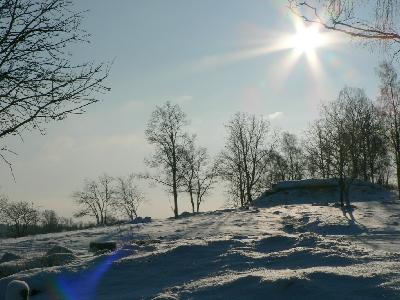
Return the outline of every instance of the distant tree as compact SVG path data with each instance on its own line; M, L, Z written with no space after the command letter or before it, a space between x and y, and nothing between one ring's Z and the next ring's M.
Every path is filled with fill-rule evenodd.
M244 113L236 113L226 126L228 133L224 151L223 149L219 159L219 172L222 178L229 182L230 188L230 193L239 197L241 207L249 205L258 194L264 189L266 184L263 180L268 165L266 159L271 149L268 144L269 124L264 118Z
M7 0L0 2L0 142L4 145L0 146L0 158L7 162L5 154L8 149L5 145L4 138L11 135L21 135L23 131L37 129L43 132L43 124L51 121L65 119L69 114L81 114L87 106L97 101L93 93L107 91L103 83L108 74L108 68L102 64L97 65L91 62L73 63L68 49L75 45L87 42L88 34L80 27L85 13L73 11L72 2L63 0L43 0L39 1L23 0Z
M325 126L323 118L312 123L310 127L306 132L306 138L304 144L306 164L308 172L311 177L329 178L334 175L332 169L333 167L333 157L332 150L330 146L330 142L328 138L328 128Z
M58 222L60 226L60 227L65 228L72 228L77 227L77 224L74 223L72 218L60 217L59 218Z
M16 202L11 202L7 199L3 198L1 202L2 215L2 219L7 225L11 226L14 230L15 236L20 237L28 234L30 229L38 224L40 215L38 210L33 203L28 202L24 201Z
M184 157L184 152L188 141L188 137L184 129L188 122L185 114L182 110L179 105L167 102L162 106L157 106L153 112L146 129L145 134L148 142L155 147L155 151L151 158L146 161L147 165L158 170L158 175L154 175L146 174L140 177L152 180L163 185L172 193L174 206L173 205L174 216L177 218L179 214L178 209L178 192L181 185L182 174L183 170L179 168Z
M6 196L0 194L0 223L6 222L6 214L5 214L7 203L8 205L8 200Z
M93 180L85 180L85 182L82 190L74 192L72 197L73 197L76 203L80 206L80 210L75 214L75 217L80 217L89 216L95 218L97 225L108 225L108 215L110 214L110 210L113 206L115 202L115 190L113 185L114 181L114 178L106 174L101 175L97 181Z
M267 156L265 161L268 167L267 166L267 171L264 175L268 177L264 180L266 184L266 186L264 187L271 188L273 184L277 183L279 181L284 181L288 179L287 177L287 173L288 167L287 162L280 152L276 149L272 149Z
M186 192L188 192L190 199L192 208L192 212L199 212L200 206L206 196L215 182L217 176L216 165L211 162L206 148L202 147L197 147L195 144L194 136L187 144L184 153L184 159L180 162L182 163L181 167L183 171L182 176L182 185Z
M282 156L285 161L285 164L287 168L287 179L292 180L296 180L303 179L304 175L303 157L303 153L300 144L296 135L288 132L283 132L281 139L280 147Z
M115 208L120 211L125 215L132 221L138 217L138 210L140 206L145 200L143 193L135 183L134 180L134 175L130 175L127 177L117 177L116 180L115 194L116 198L115 204Z
M380 80L380 93L378 99L380 112L383 118L384 125L386 130L385 131L390 147L395 159L395 163L397 182L398 189L400 198L400 82L397 71L391 63L384 62L379 66L378 73Z
M288 0L289 6L293 12L301 17L304 21L322 26L326 29L341 32L364 41L371 41L384 42L398 47L400 40L400 4L398 1L386 0L366 0L362 1L346 0Z
M242 166L239 160L239 155L228 157L224 151L219 156L217 160L217 171L219 176L223 180L227 182L227 192L229 197L228 201L228 205L236 207L246 207L245 186L244 175L242 170Z
M59 218L57 214L54 210L44 210L41 214L41 220L43 228L46 232L54 232L58 230L59 220Z

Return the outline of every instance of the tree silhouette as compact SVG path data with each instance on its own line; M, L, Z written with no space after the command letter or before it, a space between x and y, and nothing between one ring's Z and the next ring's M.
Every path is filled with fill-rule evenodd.
M57 0L31 1L27 0L7 0L0 3L0 143L1 157L7 162L4 152L8 150L3 139L10 135L21 135L24 131L37 129L43 132L43 125L51 121L61 120L72 114L82 114L87 106L98 101L94 94L108 90L103 83L108 74L108 67L101 63L97 65L93 62L74 63L70 51L74 45L88 42L88 35L81 27L81 22L85 15L81 12L74 12L71 1Z

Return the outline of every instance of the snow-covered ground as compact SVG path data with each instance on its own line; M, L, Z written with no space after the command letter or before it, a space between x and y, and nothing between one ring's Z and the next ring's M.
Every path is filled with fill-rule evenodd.
M265 199L249 210L226 210L204 213L179 219L156 220L148 224L127 225L15 239L0 240L0 258L6 251L19 255L20 259L10 257L10 261L0 263L0 298L3 299L6 286L12 279L25 280L34 292L33 299L239 299L400 299L400 203L388 194L376 192L378 199L356 202L354 211L346 213L332 205L299 204L291 205L265 205ZM96 255L88 252L89 241L116 241L119 249L112 253ZM56 244L71 249L72 253L61 253L45 253Z

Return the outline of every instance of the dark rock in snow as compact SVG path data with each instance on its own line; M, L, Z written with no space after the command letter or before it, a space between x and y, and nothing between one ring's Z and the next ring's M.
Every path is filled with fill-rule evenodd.
M180 218L184 218L192 216L193 214L189 212L185 211L186 212L182 212L179 216Z
M152 221L151 218L152 217L147 217L141 218L143 217L138 217L134 219L131 223L131 224L135 224L150 223Z
M74 254L70 253L52 253L54 254L47 255L43 257L43 266L48 266L48 267L64 265L69 263L73 261L76 258Z
M115 242L109 241L111 242L91 242L89 246L89 250L90 252L109 251L115 251L116 249L116 242Z
M0 260L0 263L2 263L14 261L20 259L21 257L13 253L7 252L5 253L4 254Z
M160 240L156 239L151 239L147 240L138 240L134 242L136 245L143 246L154 244L157 244L161 242Z
M69 249L65 247L57 245L53 247L46 252L46 255L61 254L72 254L73 252Z

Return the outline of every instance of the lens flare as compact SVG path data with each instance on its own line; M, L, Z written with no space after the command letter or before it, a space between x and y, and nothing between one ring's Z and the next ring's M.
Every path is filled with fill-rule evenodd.
M316 51L316 49L322 47L328 43L326 36L320 33L318 27L314 26L307 27L303 26L298 29L296 34L289 38L289 47L303 54L303 53L308 54Z

